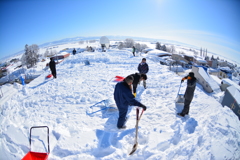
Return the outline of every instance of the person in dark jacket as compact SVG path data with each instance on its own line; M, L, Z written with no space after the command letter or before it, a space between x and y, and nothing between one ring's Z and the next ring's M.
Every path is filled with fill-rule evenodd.
M50 58L50 61L49 66L52 74L54 78L58 78L56 76L56 64L54 60L52 59L54 58Z
M132 82L133 89L133 93L134 97L136 97L136 93L137 85L143 80L147 80L147 78L146 74L135 73L135 74L128 75L131 76L134 78L133 84Z
M182 82L187 79L187 86L184 96L185 100L184 101L184 108L181 113L178 113L178 115L184 117L184 116L189 114L189 112L190 104L193 98L196 85L196 81L197 81L195 77L193 72L190 72L189 75L183 78L182 78L181 82Z
M146 58L143 58L141 63L139 63L138 68L139 73L143 74L147 74L149 70L148 64L146 62ZM146 80L143 80L143 85L146 90Z
M114 99L118 108L119 112L119 116L117 124L117 127L120 129L125 129L126 127L125 125L126 117L128 110L128 106L130 105L142 107L145 111L146 110L146 106L142 104L136 100L135 99L132 93L131 89L131 85L133 82L134 78L131 76L127 76L122 82L118 82L115 87L114 94Z
M73 54L74 56L76 53L76 51L74 47Z
M135 53L136 49L134 45L133 48L133 52L132 50L133 56L135 56Z

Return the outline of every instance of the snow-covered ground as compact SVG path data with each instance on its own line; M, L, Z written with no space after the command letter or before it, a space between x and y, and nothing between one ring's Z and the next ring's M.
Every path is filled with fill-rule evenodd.
M1 134L0 159L14 160L23 158L29 150L29 131L32 126L48 126L50 131L50 149L49 160L94 159L108 160L117 159L147 159L151 160L170 159L182 160L191 159L213 159L217 160L224 159L240 159L240 124L237 116L228 107L224 107L215 99L216 95L207 94L203 91L201 86L197 85L195 92L194 98L191 104L190 115L183 118L177 116L176 113L181 112L183 106L174 102L180 85L181 77L170 71L168 66L161 65L147 58L150 70L148 74L147 89L143 88L142 84L138 86L136 99L140 101L148 107L144 113L139 124L138 147L137 151L131 156L128 155L133 147L134 142L136 118L136 106L129 107L129 117L126 130L118 130L116 126L118 115L118 111L114 110L105 110L89 115L90 107L97 103L107 99L112 99L115 85L114 76L125 76L137 72L137 67L143 57L148 57L144 54L136 57L133 57L131 52L124 50L116 50L112 49L107 52L84 52L80 54L72 55L61 63L57 65L57 79L48 79L44 78L51 72L49 70L45 71L37 78L30 83L23 87L18 85L13 88L17 91L13 97L1 104L1 112L0 116L1 126ZM45 139L42 141L41 131L35 130L32 150L36 151L47 152ZM183 82L180 93L184 93L187 84ZM97 110L102 108L104 103L100 103L92 110ZM90 61L90 65L86 65L82 62L87 59ZM42 146L36 141L41 141Z

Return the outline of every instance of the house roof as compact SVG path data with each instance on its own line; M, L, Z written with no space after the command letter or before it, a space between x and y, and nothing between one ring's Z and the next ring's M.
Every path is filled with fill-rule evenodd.
M239 93L240 91L240 86L231 80L227 78L223 79L222 78L222 82L225 84L227 84L233 86L237 89L238 89Z
M238 105L240 105L240 97L239 99L240 95L240 92L233 86L229 86L227 89L229 92L234 98Z
M207 61L202 59L197 58L196 60L201 63L207 63Z
M219 69L224 72L227 73L231 73L233 71L228 67L220 67Z

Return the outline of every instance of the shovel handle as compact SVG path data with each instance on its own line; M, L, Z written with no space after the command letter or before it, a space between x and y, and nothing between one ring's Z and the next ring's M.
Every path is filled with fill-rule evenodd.
M182 82L180 82L180 85L177 95L178 96L181 86Z

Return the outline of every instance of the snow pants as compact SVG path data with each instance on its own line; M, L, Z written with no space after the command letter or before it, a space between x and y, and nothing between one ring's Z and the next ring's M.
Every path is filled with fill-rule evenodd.
M56 70L53 70L51 71L54 78L56 78Z
M124 123L125 123L126 117L128 111L128 107L124 108L118 108L119 110L119 116L117 124L118 129L119 128L123 127Z
M189 100L185 99L184 104L184 108L181 113L184 117L186 113L187 115L189 113L190 105L190 104L192 100Z

